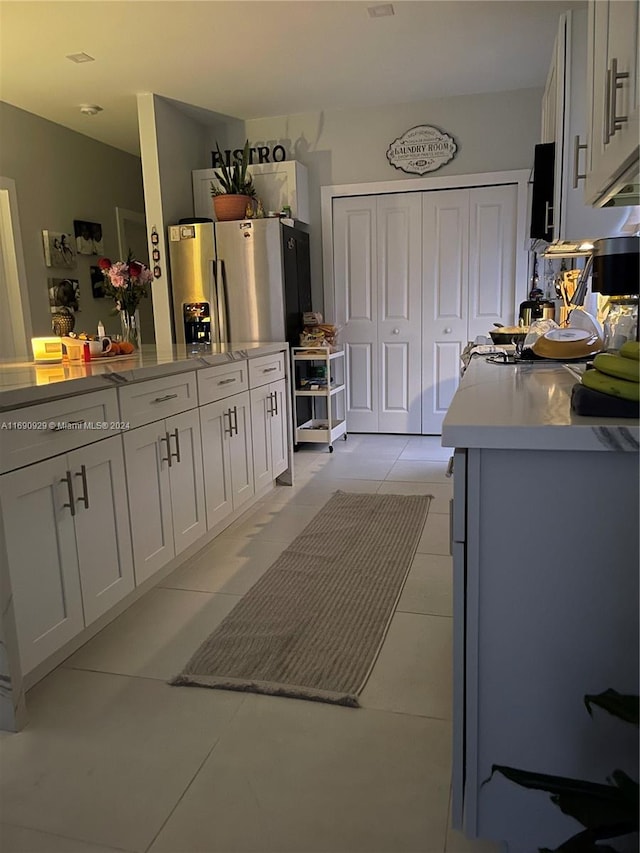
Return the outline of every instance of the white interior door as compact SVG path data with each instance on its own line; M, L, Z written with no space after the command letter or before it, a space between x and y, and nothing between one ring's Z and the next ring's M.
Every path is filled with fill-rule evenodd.
M380 195L376 200L378 289L377 355L379 376L378 431L382 433L421 433L421 394L422 384L421 343L422 336L421 297L422 282L421 271L422 219L421 194L417 193ZM354 429L349 418L349 430Z
M336 323L342 327L347 373L346 416L349 432L378 432L379 376L377 365L378 313L378 295L376 205L376 197L335 198L333 210L335 305Z
M514 322L516 308L515 303L517 203L517 186L512 184L499 186L474 188L469 191L470 214L469 219L469 295L467 341L472 341L479 335L487 335L495 323L510 325Z
M470 191L465 189L427 192L422 194L423 232L423 309L422 434L440 434L443 419L458 386L460 369L460 355L467 342L469 216Z

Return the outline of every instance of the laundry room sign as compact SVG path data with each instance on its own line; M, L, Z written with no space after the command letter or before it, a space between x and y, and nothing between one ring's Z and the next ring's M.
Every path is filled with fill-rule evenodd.
M457 145L453 137L433 126L421 125L407 131L392 142L386 152L387 158L391 165L407 173L423 175L427 172L436 170L454 158L457 151Z

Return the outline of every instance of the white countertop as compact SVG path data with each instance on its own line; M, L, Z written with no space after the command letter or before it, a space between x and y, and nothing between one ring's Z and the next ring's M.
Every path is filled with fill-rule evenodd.
M251 358L283 350L289 346L283 342L236 342L218 345L199 346L195 353L185 346L175 346L165 349L145 345L133 355L94 359L90 363L76 362L48 365L36 365L32 362L13 360L0 363L0 411L7 411L18 407L31 405L130 382L145 380L201 368L236 360Z
M489 364L484 356L474 356L465 372L443 423L442 444L447 447L540 450L616 450L637 452L640 444L640 422L636 419L591 417L579 416L572 412L570 404L572 387L578 380L568 367L559 363L518 364Z

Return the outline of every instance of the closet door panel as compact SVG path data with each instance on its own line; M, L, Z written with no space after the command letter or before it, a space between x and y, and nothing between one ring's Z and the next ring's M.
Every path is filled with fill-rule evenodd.
M456 357L467 343L469 221L469 189L425 192L422 196L423 219L422 238L423 345L422 434L440 434L443 418L459 381L459 361Z
M377 408L379 372L375 357L378 340L378 284L376 246L376 197L334 199L333 212L334 266L336 323L341 326L348 374L347 419L349 431L378 432L378 412Z
M422 328L421 306L422 266L421 248L422 240L422 206L420 193L404 193L379 196L377 200L378 328L379 410L378 431L385 433L421 433L421 350Z
M496 322L511 326L515 318L515 258L517 207L517 187L513 185L498 186L470 189L469 250L469 305L468 340L473 340L479 335L486 335Z

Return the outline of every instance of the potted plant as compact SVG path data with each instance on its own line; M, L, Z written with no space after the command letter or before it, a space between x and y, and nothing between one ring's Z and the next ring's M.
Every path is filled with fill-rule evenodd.
M249 142L247 138L244 146L241 159L230 165L225 164L218 144L216 145L220 159L221 165L220 170L215 172L218 184L211 181L211 191L216 219L220 221L238 220L246 218L247 205L252 205L252 200L256 194L251 175L247 175L247 170L249 163Z

